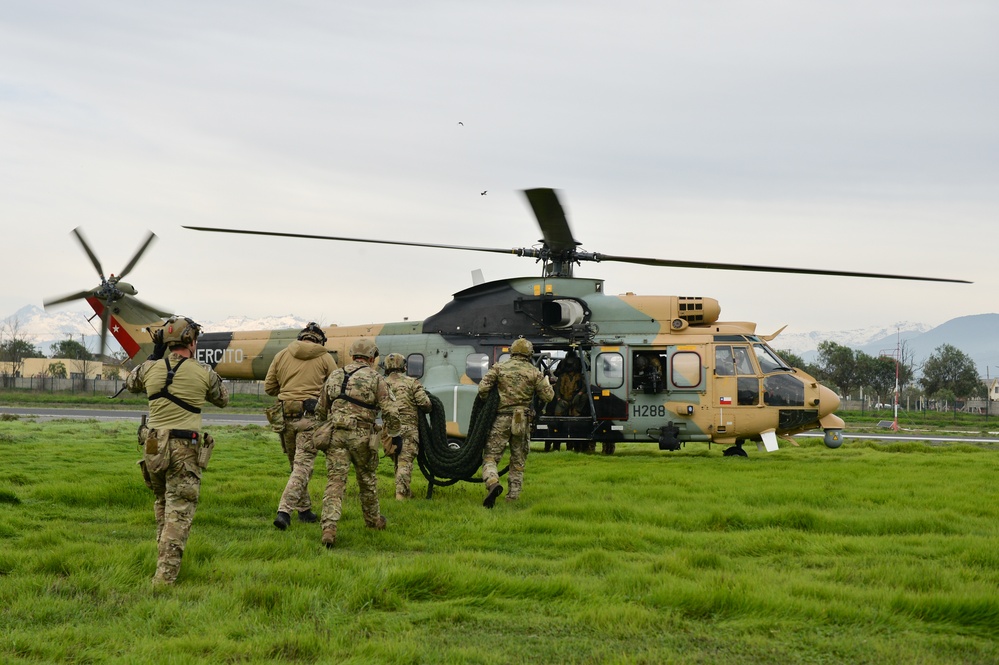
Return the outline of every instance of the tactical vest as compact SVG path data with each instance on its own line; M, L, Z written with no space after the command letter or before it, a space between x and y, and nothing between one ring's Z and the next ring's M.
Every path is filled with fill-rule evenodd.
M201 408L193 406L184 400L169 392L168 388L172 383L176 374L184 363L188 358L183 358L177 363L176 367L171 367L169 360L166 356L163 360L165 362L167 370L166 381L160 391L148 396L148 401L151 402L157 399L166 399L189 412L199 414L202 412Z

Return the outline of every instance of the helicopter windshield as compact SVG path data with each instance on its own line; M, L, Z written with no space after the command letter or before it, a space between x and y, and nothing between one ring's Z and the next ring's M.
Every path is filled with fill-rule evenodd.
M764 374L780 371L792 371L791 367L777 356L771 349L764 344L756 342L753 346L759 366Z

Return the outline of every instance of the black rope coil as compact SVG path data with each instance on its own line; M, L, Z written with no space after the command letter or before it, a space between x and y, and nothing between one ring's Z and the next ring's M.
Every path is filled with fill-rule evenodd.
M430 414L421 414L418 420L420 441L417 461L421 471L431 485L448 486L462 481L482 483L481 478L475 478L481 468L483 452L498 410L499 392L494 387L485 399L477 395L472 408L467 437L460 447L454 448L448 445L446 429L446 417L443 404L437 396L428 393L432 406ZM508 467L500 471L501 475L507 471Z

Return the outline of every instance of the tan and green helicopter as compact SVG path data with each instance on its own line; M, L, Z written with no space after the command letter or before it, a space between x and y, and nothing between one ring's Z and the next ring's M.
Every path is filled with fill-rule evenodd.
M824 429L824 443L832 449L841 446L844 421L834 414L841 403L837 395L804 371L790 366L767 344L780 333L759 335L755 323L719 321L720 304L713 298L605 294L603 280L573 276L573 267L584 262L620 262L656 266L966 283L962 280L911 276L616 256L583 251L573 236L555 190L544 188L525 191L543 234L539 247L506 249L205 227L183 227L196 231L383 244L509 254L532 258L542 263L542 275L485 282L460 291L440 311L421 321L325 327L327 349L342 365L351 342L360 337L374 337L382 354L399 353L408 359L408 374L418 378L445 406L448 437L459 440L465 437L479 382L490 365L504 359L514 338L523 337L534 343L535 363L558 382L573 369L575 392L538 413L531 438L546 445L601 446L604 453L612 453L619 442L657 442L661 450L677 450L688 441L725 445L725 455L745 455L743 444L754 441L760 450L776 451L779 440L807 430ZM78 229L73 232L102 278L99 287L45 302L45 307L84 298L100 318L102 351L109 330L131 358L152 350L152 332L162 325L168 313L137 300L135 288L122 281L156 237L151 233L119 276L105 277L98 259ZM274 355L297 337L298 329L245 332L206 332L198 339L198 358L229 379L263 379Z

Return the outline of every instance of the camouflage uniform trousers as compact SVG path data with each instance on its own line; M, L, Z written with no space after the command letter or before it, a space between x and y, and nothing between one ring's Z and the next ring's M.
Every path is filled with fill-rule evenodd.
M288 457L291 470L291 475L281 499L279 510L290 514L294 511L304 512L310 511L312 506L308 486L313 473L316 451L311 445L312 432L315 428L316 422L311 416L285 420L285 428L280 434L282 446ZM300 456L299 451L304 447L311 448L311 454ZM293 479L295 479L294 490L289 494Z
M292 471L287 482L279 503L278 511L290 514L294 511L304 511L311 510L311 499L308 486L313 474L317 452L313 439L315 420L309 420L309 429L297 432L296 450L292 466Z
M370 428L356 428L351 430L335 429L326 450L328 482L324 492L321 524L322 530L335 529L342 514L342 501L346 486L350 464L353 463L358 484L363 517L366 525L370 527L376 526L380 513L377 489L376 470L379 462L378 453L371 448L370 438L371 432Z
M523 479L530 442L528 428L523 435L516 436L511 432L512 414L502 414L497 414L483 453L483 465L482 478L487 488L499 483L498 466L508 444L510 448L510 466L508 474L508 499L513 500L518 498L523 486Z
M396 496L411 497L411 480L414 463L419 451L419 429L403 426L400 431L402 442L401 450L397 451L395 467L395 488Z
M153 582L173 584L178 576L182 558L200 496L201 470L197 463L197 449L189 440L170 438L167 447L170 461L165 471L155 473L144 470L144 478L155 496L154 509L157 525L158 560ZM145 456L143 461L147 463L150 456Z

